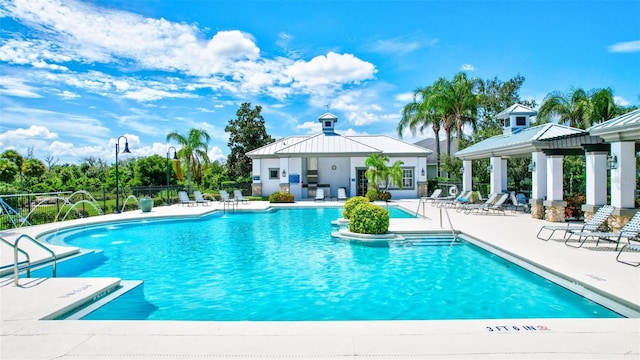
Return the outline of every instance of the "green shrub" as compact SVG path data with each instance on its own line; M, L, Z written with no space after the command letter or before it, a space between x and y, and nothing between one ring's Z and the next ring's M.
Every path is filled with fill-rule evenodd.
M379 199L383 201L388 201L390 200L392 196L390 192L386 191L380 191L379 194Z
M374 204L367 203L365 204L360 204L354 208L352 214L349 225L349 231L356 233L367 234L384 234L388 232L389 224L389 214L387 210Z
M360 196L357 196L350 198L345 202L343 214L343 218L346 219L350 219L353 210L357 205L364 204L368 204L369 200L365 197Z
M290 193L286 193L276 192L269 196L269 199L270 203L290 203L294 202L294 195Z
M368 190L366 194L366 198L368 198L371 202L380 200L379 192L376 189L372 188Z

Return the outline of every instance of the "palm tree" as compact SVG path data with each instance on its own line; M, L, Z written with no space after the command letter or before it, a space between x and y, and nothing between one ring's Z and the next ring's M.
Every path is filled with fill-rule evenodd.
M441 152L440 145L439 135L442 125L442 116L438 114L435 108L430 106L428 101L433 91L433 86L428 86L424 88L419 88L414 91L414 100L403 108L402 118L397 127L397 132L400 138L402 138L404 129L408 127L414 136L418 130L421 134L430 125L435 136L437 174L439 171L440 165L439 161Z
M588 126L591 126L595 123L603 122L611 119L616 116L616 107L611 88L601 89L595 91L591 96L591 112L589 116L589 122Z
M389 161L389 157L385 154L376 153L372 153L365 161L365 165L367 168L365 174L370 184L373 184L375 190L379 192L379 182L387 180L389 173L389 169L385 163Z
M404 162L400 160L396 160L392 166L388 168L388 179L386 188L387 192L390 184L395 184L401 190L403 186L402 181L404 175L403 170L401 166L404 165Z
M208 143L210 139L210 135L205 130L192 128L186 136L175 132L171 132L166 136L167 141L175 140L182 148L177 152L179 157L185 160L186 164L188 185L187 191L191 193L191 184L192 172L201 176L202 167L202 163L207 164L209 163L208 150Z
M545 97L537 115L538 119L547 122L553 117L559 117L558 123L564 123L569 125L567 126L585 128L585 118L589 115L591 106L589 97L583 89L579 88L570 93L564 93L556 91L549 94Z

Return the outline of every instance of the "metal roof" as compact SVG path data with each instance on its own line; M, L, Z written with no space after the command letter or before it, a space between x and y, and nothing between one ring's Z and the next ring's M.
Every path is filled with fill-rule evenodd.
M594 136L600 136L608 142L619 141L633 141L640 142L640 109L638 109L622 115L591 127L587 131Z
M513 105L499 113L496 117L498 119L503 119L507 118L511 115L527 115L534 116L538 113L536 111L526 106L519 104L513 104Z
M587 131L553 123L549 123L525 129L515 133L498 135L482 141L455 153L455 156L464 160L469 160L487 158L497 156L517 156L528 155L534 151L539 151L550 147L550 140L561 137L582 135L586 135Z
M247 153L250 158L280 157L323 156L341 157L352 156L367 156L373 153L384 153L390 156L428 156L432 151L384 135L372 136L345 136L335 133L322 133L314 136L294 136L285 138Z

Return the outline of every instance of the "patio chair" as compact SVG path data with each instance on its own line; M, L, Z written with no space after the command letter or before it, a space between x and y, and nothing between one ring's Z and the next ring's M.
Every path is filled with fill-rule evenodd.
M487 216L490 212L501 213L506 216L504 205L507 200L509 195L507 194L502 194L497 200L496 202L486 207L481 208L480 210L485 211Z
M604 205L598 209L588 221L581 225L572 227L570 224L562 225L550 225L541 227L539 231L536 235L538 239L546 241L550 240L553 235L556 231L560 231L564 232L563 239L566 239L570 231L596 231L601 228L614 210L614 207L610 205ZM541 237L541 234L546 231L550 231L548 237Z
M461 204L465 204L469 202L471 195L474 192L470 191L464 191L458 196L453 198L449 197L441 198L434 200L433 205L436 206L448 205L454 207L455 207Z
M620 250L616 258L616 261L629 265L636 267L640 266L640 261L632 261L624 259L621 259L621 255L624 253L634 252L635 253L640 253L640 244L625 244Z
M492 205L497 201L498 197L499 194L491 194L487 200L484 203L466 204L461 205L458 209L458 212L464 212L465 214L469 214L474 211L478 211L478 212L482 209Z
M220 193L220 202L226 203L229 202L234 202L234 200L230 198L230 197L227 191L223 190L220 190L219 195Z
M346 201L347 200L346 189L344 188L338 188L337 197L337 199L338 201L342 200Z
M178 193L179 201L181 205L185 205L189 206L192 205L196 205L196 201L190 199L186 191L179 191Z
M419 200L426 201L434 201L438 199L439 198L442 191L441 187L437 189L435 189L430 196L425 197L421 197L421 199Z
M520 201L516 195L513 191L510 194L510 198L512 202L512 210L514 213L518 211L518 209L522 209L523 213L528 211L528 205L524 202Z
M640 210L617 232L586 231L570 231L570 234L565 241L566 246L581 247L588 238L597 238L596 245L597 247L600 241L601 240L616 243L616 247L615 249L617 252L621 239L626 238L629 242L640 235ZM573 245L568 242L572 235L579 235L578 246Z
M237 189L233 191L234 196L234 200L239 203L248 204L248 199L244 198L241 191Z
M210 202L204 198L204 197L201 191L195 190L193 193L196 204L202 204L206 206L210 205Z
M322 188L317 188L316 190L316 194L314 200L315 201L325 201L325 196L324 189Z

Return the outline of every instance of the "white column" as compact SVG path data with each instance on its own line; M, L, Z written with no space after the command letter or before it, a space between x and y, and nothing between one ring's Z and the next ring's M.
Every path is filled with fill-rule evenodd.
M499 157L490 157L490 189L491 193L502 193L502 159Z
M503 193L507 192L508 186L507 163L507 159L502 159L501 163L502 167L502 171L501 176L502 176L501 191Z
M260 177L261 173L261 160L259 159L252 159L252 181L255 183L260 183L261 181Z
M563 201L563 156L559 155L552 155L547 157L547 201Z
M281 158L280 161L280 175L279 173L280 178L280 182L281 184L286 183L288 183L289 169L289 159L287 158Z
M607 152L601 151L595 151L591 152L586 152L586 205L591 205L598 206L607 204L607 176L606 168Z
M546 157L543 152L532 152L532 161L534 165L534 168L532 172L532 199L543 200L545 199L547 192L547 184L546 180L547 174L547 162Z
M613 142L611 145L611 155L616 157L617 163L617 168L611 170L611 204L617 208L634 208L636 181L635 142Z
M472 161L470 160L464 160L463 163L463 191L471 191L472 189Z

